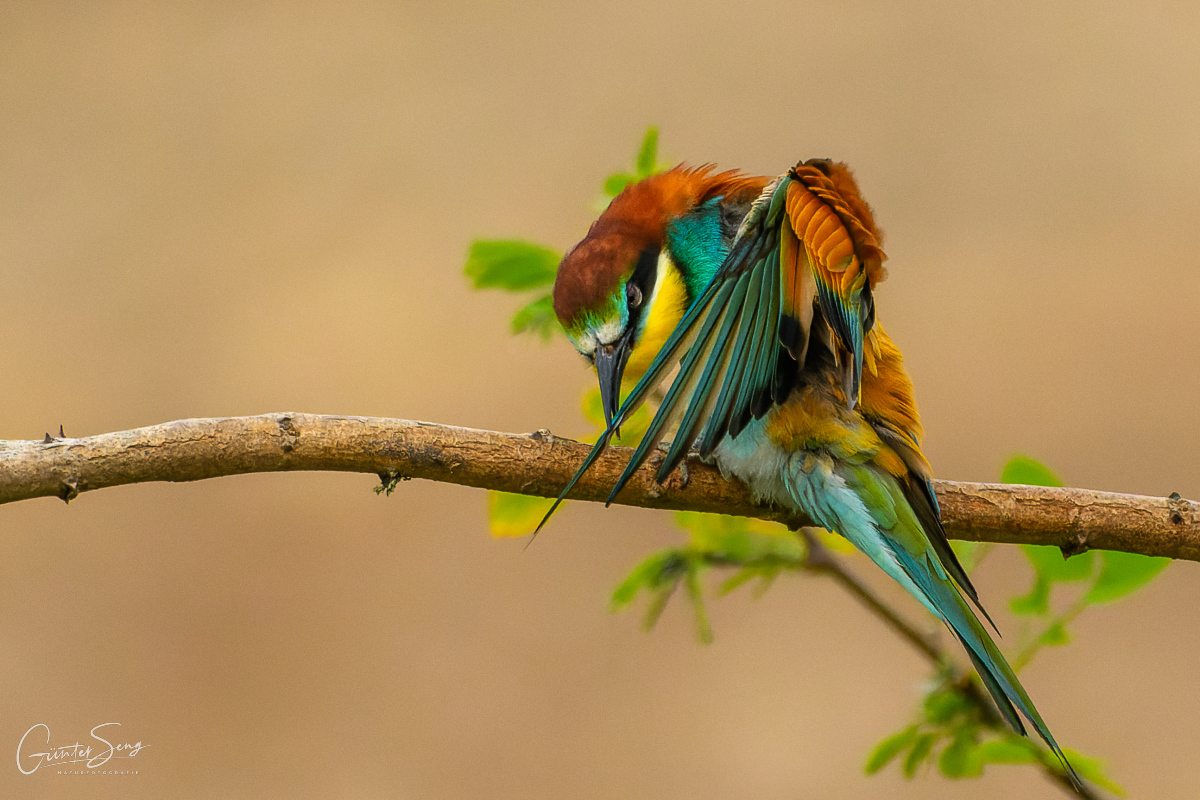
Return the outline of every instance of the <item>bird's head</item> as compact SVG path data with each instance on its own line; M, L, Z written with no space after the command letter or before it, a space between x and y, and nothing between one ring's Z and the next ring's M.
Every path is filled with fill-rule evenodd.
M630 185L616 197L591 227L586 237L566 254L558 270L554 291L554 310L573 344L597 369L606 421L610 423L619 408L622 379L640 378L708 279L698 280L696 264L672 255L679 252L678 242L702 251L707 244L718 264L724 253L721 243L721 214L716 204L733 193L751 198L762 182L733 172L712 175L710 168L689 169L680 166ZM686 236L680 237L680 221L687 219ZM705 229L705 219L711 219L710 230Z

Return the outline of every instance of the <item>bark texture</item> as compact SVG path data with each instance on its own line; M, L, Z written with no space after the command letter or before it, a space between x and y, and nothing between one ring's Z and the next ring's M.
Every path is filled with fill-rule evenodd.
M374 473L385 482L418 478L541 496L556 496L588 453L589 446L542 431L521 435L386 418L276 413L247 417L191 419L83 438L47 438L42 441L0 441L0 504L49 495L69 501L85 491L148 481L187 481L254 472L314 470ZM1084 490L938 481L936 487L948 535L958 539L1055 545L1068 554L1103 548L1200 562L1200 505L1177 496L1158 498ZM661 454L651 458L616 499L618 503L642 507L727 513L780 521L797 527L811 522L781 510L757 507L743 483L724 479L714 467L689 459L686 482L677 474L663 487L652 478ZM611 448L578 485L571 498L602 502L628 459L628 448Z

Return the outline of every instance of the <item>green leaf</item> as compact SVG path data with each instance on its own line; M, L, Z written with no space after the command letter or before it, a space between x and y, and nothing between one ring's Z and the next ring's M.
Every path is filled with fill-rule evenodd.
M756 565L745 566L733 573L733 577L724 579L720 591L721 595L726 595L743 587L756 578L761 578L765 581L774 581L774 576Z
M963 567L969 570L974 555L980 543L972 541L954 540L949 543Z
M657 160L658 142L658 129L652 125L647 130L635 160L635 173L620 172L609 175L605 180L603 186L603 192L609 199L619 194L630 184L655 174L658 170Z
M1084 580L1091 576L1095 560L1093 551L1087 551L1065 559L1059 547L1038 545L1021 545L1023 550L1039 575L1050 581L1067 582Z
M1001 483L1053 487L1062 487L1063 483L1056 474L1040 462L1027 456L1018 455L1011 458L1002 470Z
M982 774L983 764L978 755L978 728L974 725L964 725L957 731L953 740L942 752L938 762L940 771L948 777L955 778L976 777Z
M1087 579L1093 572L1095 556L1093 551L1086 551L1070 558L1064 558L1060 549L1053 546L1021 545L1023 551L1035 569L1035 582L1029 594L1010 601L1010 608L1017 615L1044 614L1048 612L1050 591L1052 582L1073 582Z
M731 577L727 579L722 583L719 591L721 595L726 595L734 591L751 580L762 575L761 570L756 566L745 566L740 569Z
M552 296L547 294L521 308L512 319L511 328L514 335L526 332L538 335L545 341L549 341L554 332L560 329L553 308Z
M865 768L866 774L874 774L885 766L898 755L912 745L916 738L919 726L913 725L881 741L872 752L867 761Z
M754 591L754 597L759 598L768 590L782 570L787 564L777 559L764 559L758 562L745 565L736 573L722 584L719 592L722 596L731 593L754 578L758 578L760 582Z
M1127 796L1126 790L1106 775L1103 761L1083 755L1077 751L1067 748L1063 748L1063 752L1077 773L1083 778L1121 797Z
M695 568L688 554L684 551L673 549L655 554L636 567L633 571L614 591L610 601L610 610L616 611L628 606L641 590L650 591L651 597L643 619L643 629L648 631L654 627L681 580L689 577ZM695 590L700 590L697 582ZM689 584L689 592L694 590ZM702 621L706 624L707 616Z
M668 550L652 555L635 568L614 591L610 600L610 610L617 611L629 605L642 589L653 590L659 588L667 575L677 574L681 561L679 553L674 550Z
M810 527L808 529L822 545L834 553L845 556L858 556L863 555L849 540L824 528Z
M905 777L911 779L919 768L929 758L934 743L938 737L932 733L926 733L919 736L904 761L903 770Z
M1061 646L1069 643L1072 637L1066 630L1062 621L1057 621L1052 624L1043 632L1039 638L1039 642L1044 645L1051 646Z
M464 270L465 274L473 279L475 288L500 288L512 291L522 291L552 284L562 255L551 249L522 240L476 240L471 244Z
M993 763L1004 764L1032 763L1040 760L1040 755L1037 746L1025 738L1011 735L1004 738L987 741L979 745L976 752L981 764Z
M804 547L800 540L783 525L734 516L685 511L676 513L677 522L689 532L692 546L696 551L708 555L715 555L731 561L742 563L768 558L773 558L798 564L804 558Z
M647 177L655 173L657 164L657 156L659 132L657 127L651 126L646 131L636 162L636 170L639 179Z
M969 708L971 704L969 700L959 692L953 689L931 692L924 700L923 707L927 720L935 725L945 723L961 712Z
M655 590L645 612L642 623L643 630L648 632L654 628L678 585L678 579Z
M749 561L761 554L756 550L753 539L749 534L749 527L747 518L726 515L684 511L676 513L676 522L688 532L691 544L694 549L705 554L720 554L736 561Z
M1045 614L1049 608L1050 583L1040 575L1035 579L1035 583L1029 594L1010 600L1010 608L1013 613L1019 615L1026 615Z
M614 173L606 178L604 182L603 189L606 196L614 197L622 192L629 184L638 181L638 176L627 173Z
M546 498L496 491L490 491L489 496L489 524L492 535L498 537L513 537L531 534L554 502L553 498Z
M685 579L689 597L693 607L696 622L698 638L702 644L711 644L713 640L713 633L705 605L702 586L699 578L703 565L694 561L690 561Z
M647 130L635 160L634 173L620 172L610 174L603 183L603 195L591 204L592 210L599 214L604 211L612 199L623 191L628 185L657 173L659 169L657 162L658 132L656 127L651 126Z
M606 427L601 394L599 388L592 388L586 392L583 398L581 407L584 417L588 422L597 427L602 429Z
M1171 559L1164 557L1153 557L1114 551L1101 551L1102 567L1095 583L1085 597L1085 601L1091 604L1109 603L1133 592L1150 582L1166 567Z

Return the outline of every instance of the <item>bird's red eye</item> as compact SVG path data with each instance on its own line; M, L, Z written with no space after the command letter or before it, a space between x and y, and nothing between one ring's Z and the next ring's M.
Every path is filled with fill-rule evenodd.
M627 286L627 294L628 304L631 309L639 307L643 299L641 289L634 284L630 283Z

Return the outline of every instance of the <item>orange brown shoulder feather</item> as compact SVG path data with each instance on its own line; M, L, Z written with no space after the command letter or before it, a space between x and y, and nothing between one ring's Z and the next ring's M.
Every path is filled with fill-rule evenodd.
M882 264L886 257L882 249L882 233L876 225L871 208L862 197L852 173L846 164L825 159L811 159L798 165L790 173L829 206L842 222L850 236L856 255L865 268L869 284L872 288L887 276Z

